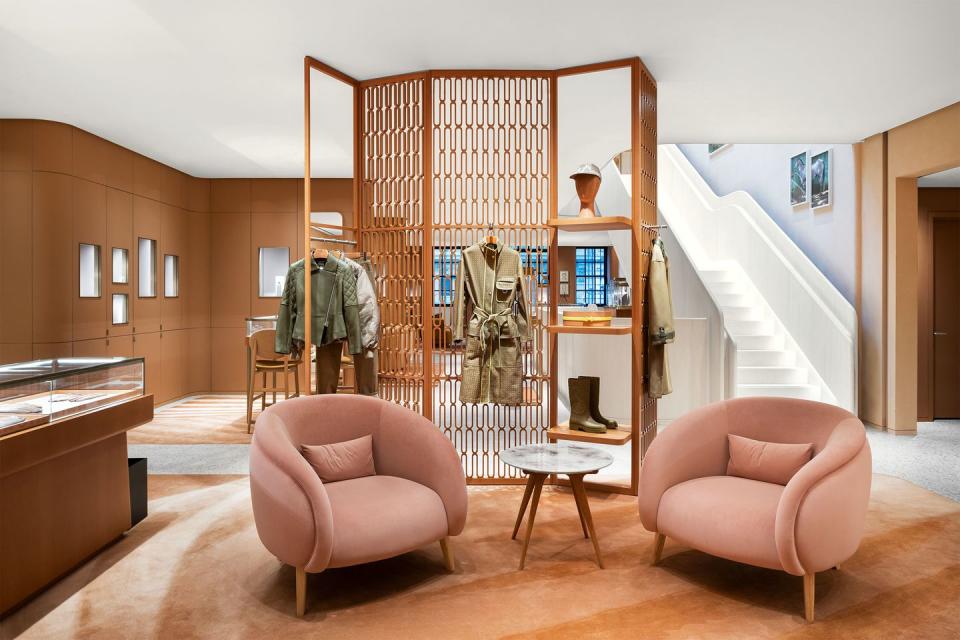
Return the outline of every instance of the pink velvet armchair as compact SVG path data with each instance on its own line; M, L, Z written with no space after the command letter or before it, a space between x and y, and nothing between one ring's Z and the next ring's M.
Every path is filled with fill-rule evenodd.
M728 559L804 577L804 613L808 621L813 621L815 573L838 567L855 553L862 537L871 486L871 456L863 425L853 414L832 405L798 399L754 397L735 399L712 404L689 413L674 422L655 439L646 454L640 475L639 512L644 527L656 533L653 563L659 562L666 536L694 549ZM725 475L729 456L728 433L766 442L814 444L814 456L793 475L785 486Z
M310 396L288 400L270 407L258 417L250 455L250 477L253 512L258 535L267 549L283 562L296 568L297 615L305 612L306 574L389 558L440 541L447 569L453 571L454 559L447 537L459 535L464 526L467 510L466 483L459 458L452 444L431 422L401 406L375 398L343 394ZM300 444L319 445L346 441L367 435L372 435L375 475L325 484L300 452Z

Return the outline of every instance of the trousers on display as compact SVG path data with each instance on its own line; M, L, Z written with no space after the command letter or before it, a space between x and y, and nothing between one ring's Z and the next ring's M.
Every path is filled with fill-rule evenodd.
M317 345L316 350L316 382L318 394L330 394L337 393L343 354L343 345L341 341L324 345ZM370 349L358 354L352 355L356 379L356 392L361 395L374 396L378 395L378 360L376 350Z

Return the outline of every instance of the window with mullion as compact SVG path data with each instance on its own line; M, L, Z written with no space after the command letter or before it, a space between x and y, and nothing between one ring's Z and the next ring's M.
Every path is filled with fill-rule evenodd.
M575 257L576 303L583 306L594 304L601 306L606 305L606 291L607 247L577 247Z
M451 306L453 301L455 286L455 281L461 258L462 249L458 247L434 248L433 267L433 306Z

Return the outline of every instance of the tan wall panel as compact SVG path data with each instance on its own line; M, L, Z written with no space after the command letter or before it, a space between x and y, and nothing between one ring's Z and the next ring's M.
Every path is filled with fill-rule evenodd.
M211 181L211 196L210 211L215 212L247 213L251 211L251 181L247 179L219 179Z
M245 330L241 328L212 328L211 333L211 379L213 391L244 391L246 387L246 361Z
M867 139L861 144L860 157L861 264L859 319L859 343L860 357L858 378L860 387L859 414L864 421L879 426L886 425L886 381L885 376L886 342L886 277L885 273L886 255L886 209L885 192L886 134L878 134Z
M33 343L33 359L44 359L66 357L71 357L73 354L73 343L69 342L62 343Z
M73 127L61 123L42 120L36 120L33 127L34 138L33 155L33 171L46 171L72 174L73 164L73 152L72 143Z
M280 298L276 297L259 297L259 252L261 247L285 247L289 250L292 263L296 254L298 234L298 217L296 213L252 213L252 244L250 253L251 263L251 281L250 285L251 315L274 315L278 313Z
M201 212L205 213L210 211L210 180L206 179L189 177L185 179L185 198L184 207L191 212Z
M2 145L0 149L0 170L30 171L33 167L33 120L3 120Z
M107 352L110 357L134 357L133 338L132 334L123 336L113 337L107 339Z
M73 340L84 340L106 336L107 322L107 306L106 283L110 278L110 256L106 241L106 187L83 179L73 178L74 194L73 239L72 245L73 257L72 267L73 287ZM80 243L92 244L100 247L101 287L101 295L97 298L79 298L79 247Z
M158 162L134 153L133 166L133 194L173 205L181 205L181 184L179 172Z
M183 395L186 387L186 351L187 343L185 331L162 331L160 343L162 364L160 372L160 384L156 402L160 403L169 401L178 398Z
M185 212L181 209L170 206L164 206L163 213L159 255L161 271L164 272L164 286L166 286L164 264L165 256L170 255L178 256L179 262L178 295L174 297L167 297L165 289L160 291L161 297L161 326L164 331L181 329L183 325L183 299L185 283L184 273L189 267L185 250L186 218Z
M0 364L13 363L27 361L32 359L32 354L33 344L8 344L0 343Z
M133 202L133 252L131 253L132 269L131 291L132 295L132 325L134 333L152 333L160 330L160 297L163 291L162 260L160 253L160 244L164 205L154 200L134 195ZM158 252L156 259L156 297L140 297L138 284L139 272L139 254L138 245L140 237L156 240Z
M211 390L211 328L192 328L184 331L186 338L185 356L186 370L186 376L184 393L204 392Z
M160 402L157 398L162 382L162 349L160 332L147 333L132 336L134 356L144 358L145 382L145 394L155 394L155 403Z
M74 175L101 184L128 192L133 190L133 152L75 127L73 141Z
M72 355L75 357L105 357L109 355L109 350L107 345L108 341L105 337L99 339L85 340L73 342L73 351Z
M182 294L184 298L184 326L192 328L209 328L211 324L211 300L210 247L211 239L209 214L188 213L185 220L186 228L186 251L189 267L182 276L185 289Z
M5 171L0 174L0 301L0 338L7 343L32 343L33 302L32 225L33 217L32 202L33 198L32 173L24 171Z
M34 172L33 179L33 340L37 342L68 342L72 340L72 315L70 302L74 296L72 259L72 224L73 178L63 174L43 172Z
M887 259L888 290L887 329L887 396L888 428L906 432L916 431L917 417L918 305L918 202L916 177L960 166L960 102L943 109L891 130L887 134Z
M250 181L251 197L251 211L255 213L259 212L264 213L296 213L298 209L298 184L302 187L301 182L295 179L254 179Z
M355 226L353 211L353 179L346 178L344 179L312 179L311 184L311 196L312 204L311 211L336 211L342 213L344 220L344 226ZM298 212L303 213L303 180L297 180L298 188Z
M225 213L212 213L211 218L211 323L213 327L242 327L251 310L250 287L252 272L250 255L251 237L251 214Z

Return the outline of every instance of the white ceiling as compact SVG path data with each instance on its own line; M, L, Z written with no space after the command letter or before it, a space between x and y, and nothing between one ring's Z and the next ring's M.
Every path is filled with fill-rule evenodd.
M960 187L960 167L921 177L918 180L918 186L923 187Z
M800 2L761 0L593 0L431 0L269 1L259 0L0 0L0 117L45 118L69 122L198 176L296 176L302 173L302 55L310 54L360 79L427 68L553 68L639 54L658 81L660 142L853 142L960 100L960 51L956 39L960 3L955 0L807 0ZM315 160L321 175L350 175L348 111L325 118L317 139L329 142Z

